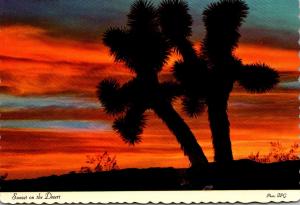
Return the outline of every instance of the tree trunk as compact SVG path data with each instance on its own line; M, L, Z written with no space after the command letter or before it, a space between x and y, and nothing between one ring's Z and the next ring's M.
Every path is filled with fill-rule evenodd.
M193 47L192 43L186 39L181 40L183 41L178 41L177 44L177 48L180 52L185 62L192 63L197 62L198 58L197 54L194 48Z
M180 116L174 109L171 104L167 103L159 103L159 106L155 106L154 109L155 113L160 117L175 136L186 156L188 156L190 162L192 167L199 168L203 168L207 167L208 161L206 158L202 149L198 143L195 137L185 122Z
M210 125L212 136L215 155L214 157L216 162L222 163L226 162L231 161L233 160L233 156L232 151L230 137L230 124L227 113L227 101L226 97L214 97L210 96L208 99L208 114Z

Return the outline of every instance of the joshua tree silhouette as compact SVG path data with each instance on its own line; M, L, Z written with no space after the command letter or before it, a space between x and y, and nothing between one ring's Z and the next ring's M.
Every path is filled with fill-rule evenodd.
M206 30L206 35L202 43L200 56L196 53L191 42L188 38L191 33L191 29L192 19L188 12L188 7L186 3L180 0L166 0L161 4L159 17L163 32L174 46L182 55L184 61L177 62L174 66L174 75L184 88L185 92L185 97L183 100L183 106L189 115L196 116L202 111L205 104L208 106L208 113L212 135L215 154L215 161L223 163L233 160L230 137L230 125L227 113L227 103L234 84L236 81L249 92L256 93L261 93L266 92L273 88L279 81L279 76L276 71L264 64L259 64L243 65L240 59L234 56L233 51L238 45L239 35L239 28L246 17L248 13L248 6L241 0L222 0L218 2L210 4L203 13L203 19ZM177 19L176 24L170 24L173 18Z
M151 109L156 113L173 133L183 149L185 155L187 155L193 167L202 167L206 166L208 162L194 135L184 121L172 106L172 100L179 95L178 87L175 83L167 82L161 83L158 78L158 74L167 60L170 52L171 47L161 33L157 17L157 9L148 1L138 0L132 6L128 18L127 29L113 28L108 29L104 35L103 40L105 45L109 47L111 52L114 56L116 61L124 62L128 68L136 74L134 78L121 86L115 79L104 79L98 86L98 96L107 113L116 116L116 118L113 124L113 129L120 134L125 143L134 144L141 141L141 134L146 124L145 110Z

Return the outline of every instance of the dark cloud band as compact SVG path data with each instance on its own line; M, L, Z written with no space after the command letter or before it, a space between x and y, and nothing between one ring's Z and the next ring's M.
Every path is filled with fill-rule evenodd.
M109 1L111 0L100 0L102 1L92 0L87 1L79 0L67 1L59 0L45 1L29 0L25 1L11 0L0 0L0 25L29 25L45 29L48 36L68 38L84 41L101 41L102 32L108 27L112 25L116 26L125 24L126 18L126 14L131 4L134 0L125 1L119 0ZM255 0L247 1L252 11L242 28L243 37L242 42L258 44L274 47L290 49L298 49L297 42L298 37L297 28L297 16L298 12L297 7L297 0L281 1L275 0L271 2L270 0L259 1ZM194 38L198 39L203 37L204 33L201 14L205 6L212 1L204 0L202 1L189 1L191 12L194 18ZM275 15L268 13L264 13L264 11L270 11L271 7L279 14ZM158 4L159 0L153 1Z

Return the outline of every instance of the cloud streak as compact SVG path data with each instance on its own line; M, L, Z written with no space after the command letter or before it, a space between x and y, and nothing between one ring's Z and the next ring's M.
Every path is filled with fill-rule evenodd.
M10 26L1 30L0 36L4 46L0 48L0 56L1 62L0 66L2 82L0 88L1 93L26 96L31 95L63 95L67 94L72 95L96 97L96 85L103 79L107 77L118 78L122 83L128 80L134 75L120 63L115 63L107 48L103 44L85 43L47 37L43 30L26 26L25 27L19 26L14 27ZM297 51L267 47L253 44L241 44L235 54L246 63L265 62L279 71L296 70L298 66L298 60ZM164 69L162 78L170 78L170 67L179 56L174 53L170 58L170 62Z
M298 81L295 81L291 82L284 82L279 84L280 87L286 89L298 89L299 91L300 87L300 82Z
M1 120L0 125L1 123L1 127L5 129L9 128L22 129L26 128L27 129L34 129L38 130L39 129L54 130L58 129L62 131L67 130L72 130L70 131L79 130L95 130L104 131L111 130L111 125L107 123L100 120L95 121L63 120L53 120L49 121L45 120Z
M0 101L1 110L12 109L20 109L41 108L47 107L68 108L93 108L97 109L101 108L101 106L99 102L94 99L88 99L75 97L61 96L52 96L23 97L15 96L0 94L1 103Z
M65 1L61 0L49 1L43 1L29 0L25 1L11 0L0 0L1 7L0 10L0 25L29 25L45 29L45 33L50 36L68 38L84 41L95 41L100 42L103 31L111 25L118 26L126 24L126 16L131 4L134 0L125 1L121 0L104 0L100 1L94 0L85 1L81 0ZM280 0L246 0L250 8L250 13L242 29L244 36L243 41L253 43L257 42L257 39L266 46L285 47L291 49L297 48L297 42L292 43L282 44L281 37L289 33L289 39L297 39L297 30L299 26L297 17L298 13L298 4L297 0L282 1ZM198 39L204 36L204 28L201 14L203 10L211 1L207 0L198 1L192 0L189 3L194 20L194 25L193 30L195 31L194 38ZM153 2L157 5L161 1L155 0ZM249 29L255 32L248 33ZM261 32L263 30L268 32Z

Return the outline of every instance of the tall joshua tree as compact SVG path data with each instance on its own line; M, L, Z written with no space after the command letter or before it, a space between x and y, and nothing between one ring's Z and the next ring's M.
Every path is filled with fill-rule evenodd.
M138 0L132 6L128 18L127 28L110 28L104 35L103 40L105 45L109 47L111 52L114 56L116 61L124 62L129 69L137 75L134 78L121 86L115 79L104 79L98 86L98 96L107 113L117 117L113 124L113 129L120 134L125 143L134 144L141 141L141 134L146 124L145 110L152 109L157 115L163 121L176 137L184 152L188 157L193 167L204 167L208 162L194 135L184 121L172 106L172 101L178 94L178 90L176 84L169 82L161 83L158 79L158 74L168 58L171 48L166 40L161 34L157 18L157 11L149 1Z
M206 35L202 43L202 50L198 57L192 59L186 56L191 52L193 44L187 39L188 35L184 35L176 30L167 26L168 23L176 14L177 18L188 19L188 8L185 2L178 0L167 0L161 5L160 12L160 20L163 30L166 35L183 56L184 61L177 62L174 67L174 76L179 80L186 91L186 101L191 103L184 103L185 110L191 115L196 115L203 110L203 100L208 108L208 113L212 135L215 154L215 161L222 163L233 160L230 137L230 125L227 112L228 100L234 84L236 81L250 93L261 93L266 92L273 88L279 81L279 76L277 72L265 64L255 64L245 65L233 54L234 50L238 45L238 41L240 37L239 28L246 17L248 13L248 6L241 0L222 0L218 2L210 4L203 13L203 19L206 30ZM190 48L181 47L177 42L178 35L182 40L189 41ZM185 21L185 27L191 27L191 21ZM201 107L201 109L196 109L196 107ZM193 56L197 55L195 51ZM199 75L195 76L198 72Z

